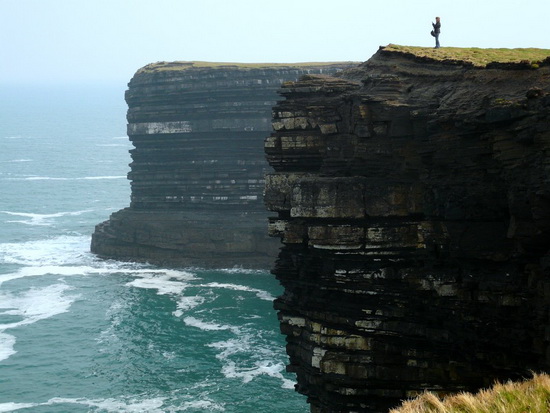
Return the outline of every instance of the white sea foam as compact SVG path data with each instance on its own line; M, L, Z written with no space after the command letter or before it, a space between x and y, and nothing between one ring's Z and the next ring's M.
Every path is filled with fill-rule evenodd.
M125 175L120 176L116 175L118 176L97 176L78 178L73 178L76 180L103 180L122 179L127 179L127 176Z
M90 407L111 413L173 413L193 409L201 409L204 411L225 411L223 405L207 400L200 400L184 402L181 406L174 407L168 406L164 406L167 398L161 397L146 399L135 398L119 399L110 398L101 400L96 400L84 398L69 398L55 397L43 403L0 403L0 413L12 412L17 410L34 408L42 406L53 406L61 404L70 404Z
M205 297L201 296L184 296L179 299L177 305L177 310L172 313L176 317L180 317L186 312L200 305L205 302Z
M4 333L0 333L0 361L7 359L12 355L16 353L14 347L16 340L14 336ZM2 412L1 407L0 408L0 412Z
M214 282L206 284L200 286L204 287L217 288L221 288L239 291L251 292L255 293L257 297L263 300L269 301L273 301L275 298L268 292L264 290L257 289L242 285L233 284L227 283L221 283Z
M45 405L66 404L74 404L87 406L105 410L109 412L162 412L167 410L159 410L164 404L165 398L157 397L159 398L144 399L134 398L136 399L123 400L119 400L111 398L102 400L79 399L63 398L54 398L49 400Z
M282 374L284 367L284 363L275 363L269 360L264 360L262 361L256 361L253 367L238 367L235 362L231 361L227 362L223 367L222 372L226 378L236 378L241 379L243 383L247 383L259 376L266 375L283 381L281 387L292 389L294 388L294 382L285 378Z
M69 178L67 177L59 177L37 176L18 177L10 178L6 178L6 180L17 181L68 181L96 180L104 180L125 179L128 177L124 175L110 175L108 176L90 176Z
M198 400L196 401L185 402L181 407L181 410L196 409L200 409L204 411L225 411L225 408L220 404L205 400Z
M16 411L22 409L26 409L34 407L38 406L36 405L38 404L28 403L13 403L9 402L7 403L0 403L0 413L4 413Z
M138 278L126 284L128 286L147 289L156 289L159 295L168 295L172 294L174 295L181 294L188 285L189 284L183 283L180 281L173 281L168 278L170 277L156 277L152 278Z
M0 412L10 412L22 409L33 408L43 406L54 406L60 404L70 404L86 406L101 409L102 411L123 413L140 412L147 412L156 413L170 411L158 409L164 405L164 398L159 398L140 400L130 400L127 402L114 399L92 400L81 398L76 399L72 398L66 398L56 397L44 403L4 403L0 404Z
M1 163L16 163L27 162L31 162L34 160L30 159L12 159L14 160L4 161Z
M62 265L73 264L81 265L83 261L88 261L92 262L96 258L89 252L90 236L64 236L24 242L10 243L0 243L0 261L5 263L32 266Z
M38 277L48 275L57 275L65 277L69 276L102 275L108 275L114 272L121 272L140 277L126 284L143 288L150 288L157 289L159 294L178 294L189 285L178 281L169 281L173 277L172 270L166 270L166 275L158 276L163 270L153 269L133 269L128 267L124 267L123 263L105 263L105 265L96 266L76 265L51 265L31 266L23 267L14 272L5 274L0 274L0 286L5 282L27 277ZM150 275L153 278L145 278ZM182 274L181 278L186 277Z
M223 324L219 324L211 322L207 322L194 317L189 316L184 318L183 321L186 325L198 328L205 331L215 331L228 330L236 334L240 334L240 329L237 327Z
M112 143L114 144L97 144L94 146L103 147L126 147L129 145L120 143L121 144Z
M15 272L4 274L0 274L0 286L5 282L28 277L36 277L48 275L71 276L76 276L98 274L108 274L112 272L112 269L104 268L97 268L86 266L71 266L49 265L42 266L32 266L24 267Z
M47 275L71 276L94 275L107 275L119 272L137 277L130 285L146 288L156 288L160 294L179 294L188 285L188 281L195 279L193 274L186 271L182 271L152 267L142 264L131 263L99 259L89 251L90 236L62 236L53 238L17 243L0 243L0 263L13 264L24 266L10 273L0 274L0 285L5 282L26 277L37 277Z
M23 212L1 211L0 212L7 215L21 217L26 219L20 220L11 220L5 222L20 223L27 225L40 226L50 226L54 223L52 221L57 218L68 216L78 216L86 213L93 212L93 210L86 209L88 210L72 211L62 212L50 214L27 213Z
M0 275L0 283L17 278L55 274L66 276L77 275L111 274L116 272L120 272L135 276L137 280L154 279L146 288L158 288L164 293L179 292L182 286L186 286L188 281L196 279L192 273L184 271L151 267L144 264L99 259L89 251L90 236L63 236L39 240L15 243L0 243L0 262L25 266L12 273ZM169 291L172 287L174 291Z
M254 275L265 274L265 270L250 269L239 267L235 267L231 268L227 268L218 270L223 273L232 274L243 274Z
M189 286L189 282L196 279L193 273L185 271L162 269L137 269L139 270L130 271L131 274L139 277L127 283L126 285L138 288L152 289L156 289L159 295L180 295Z
M19 320L0 324L0 360L5 359L16 353L14 349L15 342L15 338L10 335L4 333L6 330L35 323L41 320L49 318L68 311L73 302L78 298L78 295L71 296L66 295L66 291L72 288L65 284L55 284L41 288L33 288L20 294L4 293L0 292L0 315L16 316Z
M259 342L257 338L252 334L240 334L239 337L213 343L209 344L209 347L221 350L216 358L223 362L222 373L226 378L241 379L243 383L247 383L259 376L266 375L281 380L281 388L294 389L294 382L284 377L282 373L284 369L284 363L277 361L273 358L273 349L265 346L265 343ZM237 355L244 356L245 365L239 365L230 358Z
M68 311L71 305L78 296L69 296L64 293L72 287L62 283L40 288L33 288L21 294L0 293L0 315L9 315L22 317L22 321L0 324L1 331L33 323Z

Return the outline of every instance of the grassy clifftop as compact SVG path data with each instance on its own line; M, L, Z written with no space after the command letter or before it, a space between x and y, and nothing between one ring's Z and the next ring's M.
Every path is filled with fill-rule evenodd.
M258 69L289 68L295 67L299 68L312 67L319 67L337 65L354 65L359 63L357 62L312 62L290 63L248 63L226 62L185 61L176 61L172 62L158 62L149 64L138 70L137 74L161 72L174 71L181 71L193 68L199 68L228 69L228 68L245 70Z
M536 66L546 59L550 58L550 49L524 48L511 49L499 48L470 48L442 47L438 49L430 47L400 46L400 45L390 44L384 48L385 51L390 52L402 53L416 56L420 58L426 58L444 61L460 61L469 63L477 67L485 67L491 63L521 63Z
M491 63L520 63L532 65L537 65L546 59L550 59L550 49L525 48L513 49L492 49L445 47L437 49L430 47L419 47L390 44L382 49L387 52L401 53L422 58L445 61L465 62L477 67L483 67ZM355 65L360 62L311 62L289 63L249 63L227 62L183 61L165 62L164 61L149 64L138 70L137 74L153 73L175 71L184 71L192 68L235 69L247 70L258 69L319 67L335 65Z

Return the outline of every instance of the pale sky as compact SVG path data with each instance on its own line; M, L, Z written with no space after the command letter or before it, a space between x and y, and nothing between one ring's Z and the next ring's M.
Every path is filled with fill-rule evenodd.
M128 82L137 69L149 63L159 61L192 60L241 62L366 61L381 45L394 44L421 46L432 46L434 42L429 33L436 16L440 16L442 24L440 40L442 46L508 48L527 47L550 48L550 0L494 1L482 0L169 0L0 0L0 84Z

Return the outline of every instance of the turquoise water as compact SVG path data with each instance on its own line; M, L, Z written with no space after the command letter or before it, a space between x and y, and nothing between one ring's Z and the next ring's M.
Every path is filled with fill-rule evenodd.
M107 219L110 213L128 205L130 192L127 178L130 144L125 134L124 87L95 86L64 88L0 88L0 412L268 412L308 412L304 397L294 392L294 377L283 370L287 359L271 300L282 291L270 273L241 269L210 271L194 268L173 269L98 259L89 252L90 237L95 224Z

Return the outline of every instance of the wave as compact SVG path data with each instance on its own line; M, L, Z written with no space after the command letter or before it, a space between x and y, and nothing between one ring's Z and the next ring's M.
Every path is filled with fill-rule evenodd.
M32 408L38 406L38 404L30 403L16 403L10 402L8 403L0 403L0 413L18 411L16 410Z
M187 283L183 283L180 281L174 281L169 279L169 277L161 277L157 278L155 277L153 278L138 278L134 280L127 283L126 286L130 286L139 288L150 289L156 289L158 295L177 295L182 293L188 285Z
M266 273L265 270L251 269L249 269L241 267L235 267L231 268L227 268L221 269L219 271L223 273L232 274L238 274L257 275L261 275Z
M16 159L5 161L0 162L1 163L16 163L27 162L31 162L34 160L30 159L26 159L22 158L24 159Z
M16 340L14 336L8 334L0 333L0 361L7 359L11 356L17 352L14 349L15 344ZM1 407L0 412L2 412Z
M173 312L174 316L179 318L186 312L204 303L206 299L202 296L184 296L179 299L177 305L177 310Z
M127 283L126 286L130 286L138 288L151 289L155 289L159 295L180 295L190 284L188 282L197 279L194 274L187 271L180 270L158 269L141 269L141 270L132 270L130 274L139 277Z
M17 270L0 274L0 287L5 283L28 277L54 276L48 280L55 279L54 284L46 287L34 287L22 292L10 293L0 290L0 349L0 361L14 354L15 337L6 332L11 329L33 323L67 311L79 295L67 293L71 288L67 284L58 282L58 277L105 276L116 273L122 273L136 278L129 285L141 288L155 288L158 294L180 294L187 286L189 281L195 279L193 274L186 271L159 268L140 264L99 259L89 252L90 236L62 236L56 238L18 243L0 243L0 263L20 266ZM179 305L182 309L190 307L192 302L185 304L183 298ZM200 297L194 301L200 304Z
M283 381L281 387L287 389L294 389L295 383L291 380L285 378L282 373L285 369L284 363L275 363L269 360L265 360L263 361L255 362L253 367L238 367L235 362L230 361L222 367L222 372L226 378L237 378L241 379L243 383L247 383L259 376L266 375Z
M26 266L14 272L5 274L0 274L0 286L6 282L27 277L37 277L51 275L55 275L64 277L73 276L107 275L119 272L123 272L131 276L143 277L130 282L125 285L130 286L136 286L140 288L153 288L158 290L158 294L177 294L188 285L180 283L182 281L172 281L162 280L154 277L160 270L152 269L138 269L126 268L120 263L110 264L106 263L105 265L96 267L83 265L78 266L72 265L54 265ZM170 278L170 275L166 275L165 278ZM164 270L169 273L171 270ZM153 278L146 278L150 276Z
M293 389L295 384L292 380L287 379L282 373L285 369L284 363L275 360L273 356L277 353L278 348L274 348L251 333L252 334L242 334L237 338L217 342L208 344L208 346L222 351L215 357L224 363L221 370L226 378L241 379L243 383L247 383L260 376L266 375L281 380L281 387L287 389ZM238 365L235 361L231 360L231 356L237 356L238 359L246 360L244 365Z
M221 288L239 291L251 292L255 293L258 298L264 300L268 301L272 301L276 298L266 291L242 285L240 285L225 283L211 282L213 283L204 284L200 286L204 287L217 288Z
M198 328L204 331L217 331L228 330L236 334L240 334L240 330L237 326L224 325L211 322L207 322L193 317L185 317L183 320L184 323L189 326Z
M112 269L104 268L96 268L84 266L67 266L45 265L46 266L30 267L24 267L15 272L0 275L0 286L4 283L10 281L28 277L37 277L49 275L70 276L79 276L97 274L108 274L112 272Z
M124 143L116 144L118 143L114 143L112 144L97 144L94 146L103 147L127 147L130 146L126 143L122 144Z
M38 321L52 317L59 314L67 312L72 304L78 297L79 295L69 296L64 293L72 288L65 284L61 283L41 288L33 288L21 294L0 293L0 316L16 316L20 321L16 321L0 324L0 361L8 358L15 353L14 347L16 342L15 337L5 333L5 331L14 328L35 323Z
M167 398L161 397L142 399L138 397L117 399L112 398L96 400L84 398L69 398L55 397L43 403L0 403L0 413L4 413L13 412L18 410L46 406L64 405L68 404L84 406L91 408L95 408L101 411L121 413L134 413L138 412L159 413L164 413L184 411L191 409L206 411L225 411L224 405L207 400L203 400L187 401L178 406L165 406Z
M37 176L31 176L16 178L4 178L5 180L18 181L41 181L45 180L54 181L70 181L93 180L108 180L121 179L125 179L128 177L124 175L121 176L117 175L115 176L96 176L76 177L72 178L64 177L59 177Z
M93 212L93 210L87 209L89 210L71 211L48 214L28 213L22 212L0 211L0 213L6 214L12 216L27 218L26 220L19 220L5 221L12 223L19 223L27 225L40 226L51 226L52 224L51 220L62 217L69 216L78 216L87 213Z
M195 409L199 409L209 411L225 411L225 408L220 404L209 401L201 400L186 402L181 406L182 410Z
M7 243L0 243L0 262L34 267L35 266L39 267L55 265L82 265L84 254L90 263L94 257L89 251L89 247L91 239L91 236L71 236L66 235L57 237L23 242Z
M118 176L94 176L90 177L74 178L74 180L106 180L123 179L127 179L127 176L125 175L120 176L116 175Z
M57 274L66 276L71 274L80 275L107 274L119 272L123 272L139 278L152 278L157 277L159 283L163 280L185 282L194 279L194 274L186 271L160 268L151 266L147 264L101 259L90 252L90 245L91 237L82 235L65 235L56 237L38 240L14 243L0 243L0 263L13 264L24 266L16 272L0 275L0 282L18 278L51 274Z

